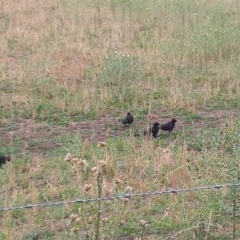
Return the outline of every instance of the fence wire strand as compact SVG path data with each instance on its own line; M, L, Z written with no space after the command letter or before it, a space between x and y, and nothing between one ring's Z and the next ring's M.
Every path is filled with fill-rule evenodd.
M17 206L2 208L0 208L0 211L9 211L19 209L27 209L41 207L45 207L63 205L67 204L82 203L82 204L92 202L100 201L104 201L120 199L127 198L129 199L133 197L137 197L152 196L156 195L169 194L173 193L173 194L189 192L194 191L202 191L215 189L217 190L223 188L225 188L240 187L240 181L239 183L219 184L215 185L198 187L185 189L171 189L160 191L151 192L139 193L128 193L120 195L103 197L93 198L84 199L78 198L75 200L64 201L56 202L41 203L35 204L29 204L21 206Z

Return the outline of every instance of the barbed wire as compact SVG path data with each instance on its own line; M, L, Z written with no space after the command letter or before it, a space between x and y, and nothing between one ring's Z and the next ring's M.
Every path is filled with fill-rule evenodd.
M205 186L192 188L184 189L171 189L160 191L151 192L139 193L127 193L122 195L112 196L94 198L82 199L78 198L75 200L64 201L56 202L43 203L33 204L29 204L21 206L17 206L2 208L0 208L0 211L9 211L19 209L25 209L41 207L55 206L68 204L79 203L86 203L98 201L103 201L120 199L127 198L129 199L133 197L153 196L156 195L168 194L175 193L173 194L195 191L202 191L214 189L229 188L236 187L240 187L240 182L238 183L220 184L209 186Z

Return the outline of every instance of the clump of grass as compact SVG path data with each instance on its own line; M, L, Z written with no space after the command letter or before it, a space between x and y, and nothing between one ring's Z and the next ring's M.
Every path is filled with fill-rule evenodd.
M23 240L27 240L42 239L48 239L53 237L54 235L54 233L46 231L43 231L36 229L35 230L25 233L22 239Z
M100 101L103 101L106 106L125 106L123 107L133 106L138 101L140 96L142 96L141 92L141 82L143 82L146 75L146 68L143 62L135 57L131 56L127 53L119 54L117 52L111 54L105 58L103 60L99 75L97 79L96 86L96 92L99 96Z

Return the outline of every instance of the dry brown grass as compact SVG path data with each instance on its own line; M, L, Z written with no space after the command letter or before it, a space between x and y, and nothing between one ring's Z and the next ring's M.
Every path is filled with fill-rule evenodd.
M230 51L225 54L234 54L236 44L232 38L229 43L230 49L224 46L220 49L216 59L210 55L211 43L209 42L205 49L197 49L198 45L192 42L195 33L190 32L192 22L201 21L209 28L211 24L215 26L215 18L206 14L201 20L201 12L197 13L185 9L182 13L170 11L175 8L174 3L170 3L166 11L160 9L155 11L155 4L151 3L145 12L140 13L138 7L130 4L134 14L128 15L127 9L109 8L108 2L97 7L94 2L87 3L83 1L79 3L73 1L68 4L61 4L55 1L37 3L36 1L21 1L16 7L15 2L10 1L3 3L2 24L4 33L1 39L1 48L5 50L1 60L3 70L1 78L3 82L11 80L14 85L21 84L18 93L14 92L8 96L5 92L2 97L5 106L11 107L11 103L16 103L19 108L29 107L34 113L35 103L28 93L32 89L31 84L42 78L51 77L57 83L56 88L63 89L72 94L78 94L79 90L84 94L77 107L75 100L67 107L61 103L62 99L58 96L42 89L41 98L54 98L56 106L63 110L67 108L84 113L94 110L98 115L102 111L106 111L104 103L109 101L111 93L107 88L96 104L93 100L95 92L94 88L97 76L92 80L85 81L86 77L86 70L91 65L96 67L109 52L113 51L126 52L132 56L144 59L147 63L147 67L155 79L159 76L165 76L170 79L162 86L155 85L154 89L163 88L167 93L165 97L158 100L159 104L166 108L185 108L190 111L195 111L208 100L220 94L224 89L225 97L239 96L239 83L234 80L236 76L235 67L231 62L233 58L225 59L225 55L220 51ZM179 74L177 69L186 68L204 69L195 75L196 81L189 81L189 77ZM234 23L238 16L236 10L237 2L233 2L226 7L234 13L229 24ZM201 7L215 8L220 4L217 0L211 4L202 0ZM141 93L144 88L138 85L139 98L144 99L147 95ZM178 35L181 29L186 32L186 36ZM199 38L205 34L199 30ZM151 87L154 83L146 79ZM4 22L8 24L4 29Z

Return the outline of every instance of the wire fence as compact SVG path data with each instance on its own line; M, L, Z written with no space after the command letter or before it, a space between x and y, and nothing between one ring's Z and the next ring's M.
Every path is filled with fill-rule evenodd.
M84 199L78 198L74 200L65 201L53 202L41 203L33 204L29 204L21 206L17 206L2 208L0 208L0 211L9 211L19 209L27 209L41 207L48 207L61 205L79 203L83 203L81 204L92 202L100 201L104 201L120 199L127 198L129 199L133 197L139 197L150 196L168 194L173 194L190 192L195 191L217 190L223 188L227 188L240 187L240 182L238 183L220 184L208 186L204 186L192 188L184 189L171 189L160 191L151 192L139 193L128 193L120 195L103 197L93 198Z

